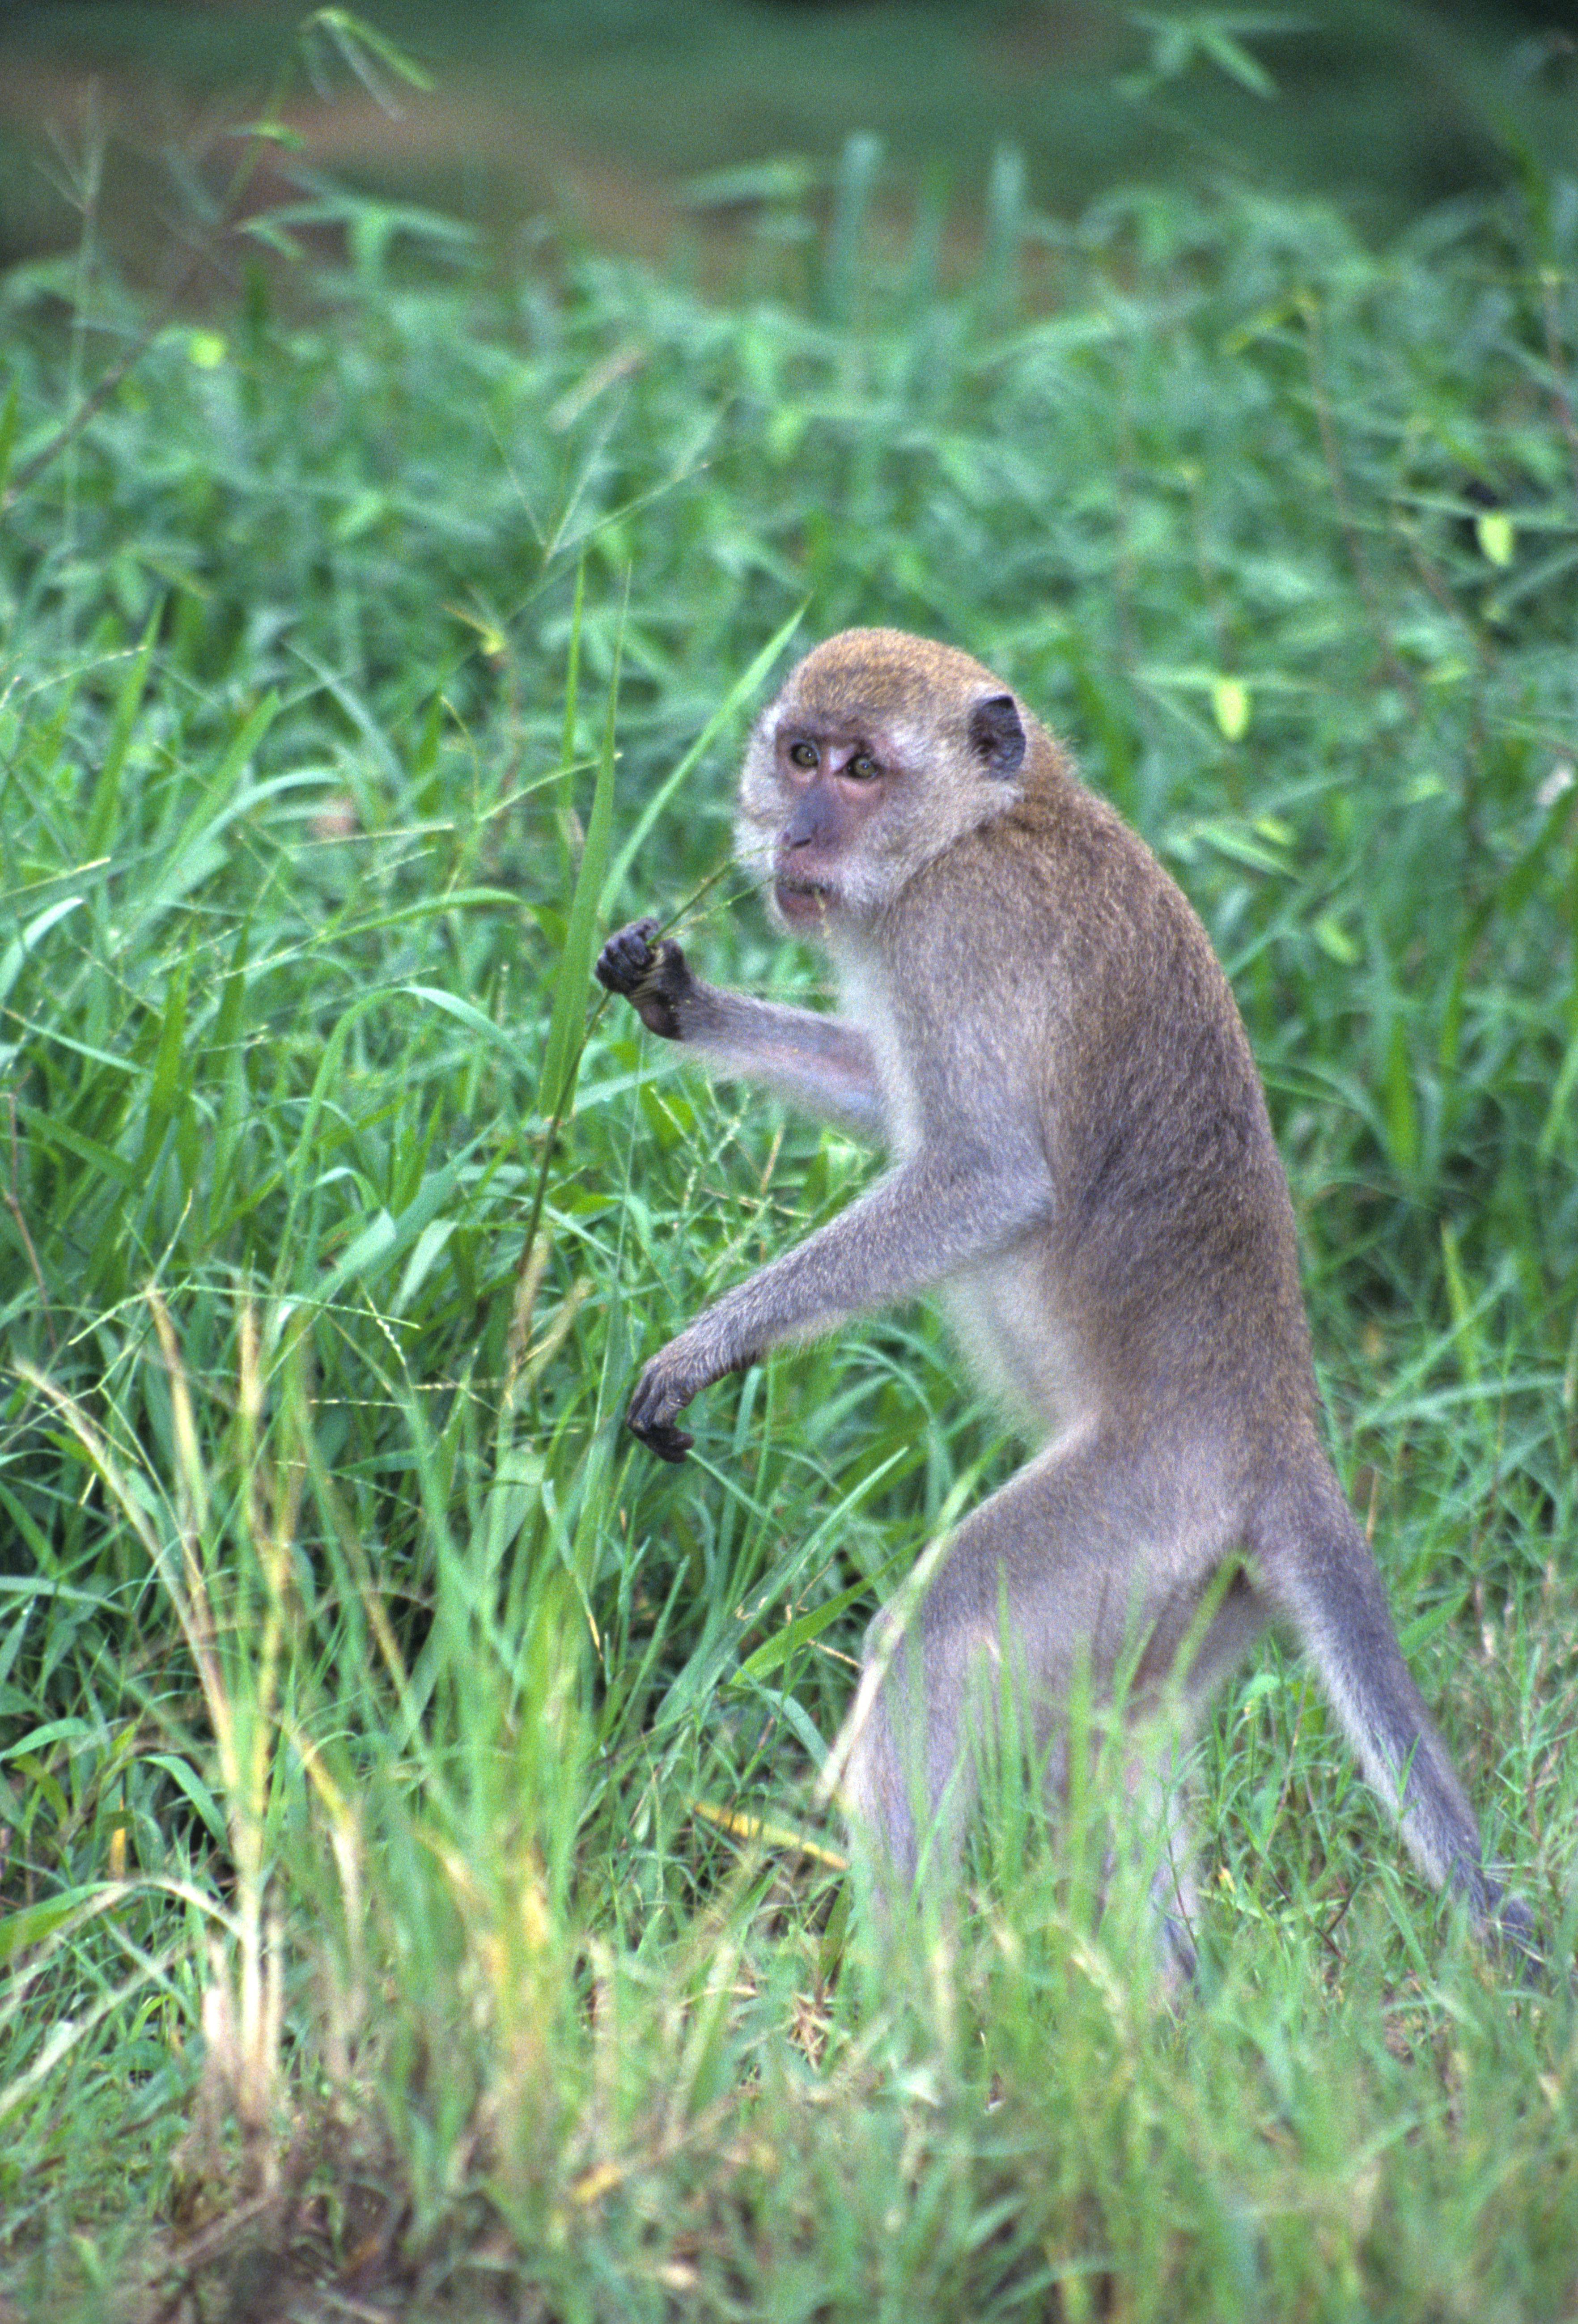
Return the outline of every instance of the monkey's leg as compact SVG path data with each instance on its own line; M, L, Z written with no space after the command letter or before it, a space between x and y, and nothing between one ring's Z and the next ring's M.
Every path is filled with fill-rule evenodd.
M1271 1609L1235 1557L1194 1589L1177 1590L1138 1644L1137 1664L1117 1690L1130 1735L1122 1769L1126 1811L1108 1853L1103 1899L1126 1877L1144 1880L1154 1926L1158 1978L1164 1997L1176 2001L1193 1984L1196 1964L1197 1888L1188 1818L1195 1739L1211 1699L1269 1625Z
M1135 1801L1144 1860L1155 1866L1149 1886L1158 1925L1163 1988L1174 1995L1193 1981L1195 1966L1196 1886L1186 1812L1190 1757L1200 1723L1215 1692L1265 1630L1271 1610L1241 1566L1208 1590L1209 1618L1195 1611L1182 1636L1159 1621L1142 1657L1137 1690L1142 1695L1160 1686L1172 1711L1149 1752L1130 1761L1129 1784ZM1186 1598L1175 1610L1187 1613Z
M1129 1849L1136 1868L1148 1876L1149 1905L1154 1921L1158 1972L1162 1990L1171 1999L1190 1987L1195 1975L1197 1892L1186 1805L1186 1762L1193 1732L1186 1732L1180 1721L1164 1741L1152 1738L1151 1748L1128 1766L1125 1787L1129 1802ZM1118 1854L1109 1851L1108 1883L1118 1870Z
M872 1624L860 1689L834 1757L857 1840L879 1888L895 1895L950 1884L975 1794L977 1744L997 1742L1005 1702L1026 1747L1037 1756L1057 1732L1076 1670L1086 1668L1101 1702L1127 1659L1137 1659L1135 1683L1147 1728L1172 1678L1172 1663L1223 1550L1207 1507L1166 1506L1153 1477L1092 1429L1032 1462L958 1528L916 1603L900 1598ZM1142 1746L1169 1757L1201 1695L1265 1620L1247 1587L1216 1611L1173 1710ZM1188 1915L1184 1885L1164 1873L1155 1891L1159 1910ZM1157 1817L1149 1789L1130 1838L1143 1845ZM1163 1823L1176 1813L1177 1785L1168 1784ZM1177 1837L1162 1828L1148 1836L1177 1851ZM1064 1755L1059 1742L1052 1782L1058 1784Z

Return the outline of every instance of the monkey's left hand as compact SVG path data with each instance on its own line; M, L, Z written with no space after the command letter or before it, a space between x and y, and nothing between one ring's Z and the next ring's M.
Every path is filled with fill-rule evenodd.
M668 1040L683 1039L682 1007L696 993L697 984L681 947L670 938L657 937L658 921L648 916L622 928L607 940L595 966L595 975L606 990L627 997L650 1031Z

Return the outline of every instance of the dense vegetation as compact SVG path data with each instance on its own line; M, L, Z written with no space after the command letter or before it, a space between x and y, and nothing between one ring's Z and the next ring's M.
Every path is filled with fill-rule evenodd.
M1574 1416L1578 1402L1577 198L1573 188L1428 218L1378 255L1322 208L1135 194L1054 230L999 169L968 293L939 290L935 218L880 263L863 236L863 150L853 148L806 303L716 304L600 259L500 267L441 220L328 197L269 229L313 257L255 266L233 312L161 322L117 384L55 439L151 319L83 250L7 278L0 727L0 1748L1 2281L27 2316L384 2314L567 2317L1558 2316L1578 2304L1578 2046L1565 1995L1519 1996L1411 1879L1299 1666L1268 1651L1224 1701L1199 1769L1208 1849L1203 1987L1181 2023L1160 2017L1080 1872L1090 1834L983 1846L961 1930L904 1980L853 1939L814 1778L866 1615L911 1553L1012 1460L927 1315L891 1316L709 1393L691 1465L660 1469L617 1425L633 1362L712 1289L841 1203L867 1163L841 1141L666 1072L588 982L600 931L638 908L681 916L696 953L748 985L814 991L817 962L777 946L726 864L731 752L789 642L881 619L979 651L1064 730L1200 906L1241 994L1292 1176L1340 1463L1374 1533L1411 1654L1504 1858L1570 1959L1578 1789Z

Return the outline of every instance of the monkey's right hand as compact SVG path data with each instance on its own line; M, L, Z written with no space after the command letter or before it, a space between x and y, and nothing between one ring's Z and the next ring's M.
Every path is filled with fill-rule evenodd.
M628 998L650 1032L670 1040L684 1039L680 1006L696 991L696 982L680 945L666 937L652 944L659 922L650 916L623 927L607 940L595 964L594 973L605 989ZM682 1450L664 1456L676 1459L682 1457Z
M639 1425L632 1420L629 1424L632 1431L650 1451L667 1462L677 1464L684 1461L694 1442L693 1434L669 1423L653 1423Z
M719 1340L718 1311L713 1309L696 1321L645 1364L627 1408L627 1425L660 1458L675 1463L684 1459L695 1441L692 1436L676 1425L678 1416L702 1389L750 1359L741 1351Z
M694 1436L676 1425L669 1414L680 1408L660 1377L654 1377L660 1359L644 1370L626 1414L627 1425L641 1442L661 1459L673 1464L682 1462L693 1445Z

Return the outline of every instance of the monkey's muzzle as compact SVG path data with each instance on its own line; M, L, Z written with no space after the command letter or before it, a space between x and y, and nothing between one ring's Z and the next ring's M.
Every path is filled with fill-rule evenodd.
M781 918L791 927L817 927L825 922L833 900L833 890L824 883L794 881L780 876L774 883L774 900Z

